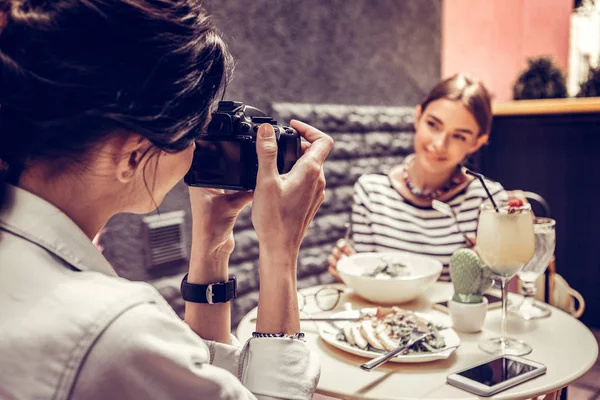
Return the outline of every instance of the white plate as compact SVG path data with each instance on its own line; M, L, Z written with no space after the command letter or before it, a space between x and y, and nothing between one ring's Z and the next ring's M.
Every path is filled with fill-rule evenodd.
M399 355L389 360L390 362L407 363L416 363L429 362L442 359L446 359L456 350L456 346L460 346L460 339L457 334L453 329L449 328L439 332L444 338L447 347L454 347L445 351L443 350L433 353L421 353L405 355ZM319 322L318 324L320 337L326 342L340 349L353 354L372 359L377 357L383 354L378 352L360 349L336 338L337 334L333 332L332 323ZM451 319L446 315L436 311L427 314L416 312L415 314L427 320L442 326L451 326ZM358 315L359 310L350 310L331 315L331 317L353 317ZM367 308L362 310L362 312L375 313L377 308ZM337 322L333 324L341 329L347 322Z

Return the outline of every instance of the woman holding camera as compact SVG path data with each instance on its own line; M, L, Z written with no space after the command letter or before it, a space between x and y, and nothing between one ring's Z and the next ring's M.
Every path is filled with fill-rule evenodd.
M352 244L348 240L340 239L328 259L330 272L337 277L336 268L339 258L360 252L400 251L434 257L445 266L440 280L449 280L447 267L451 256L459 248L472 246L481 204L488 198L480 181L467 174L463 164L466 158L478 151L489 139L492 117L490 97L484 85L463 74L457 74L438 83L415 110L414 154L408 156L402 164L394 167L386 174L368 174L360 177L354 187L354 201L351 220ZM450 205L457 215L458 222L434 209L431 202L435 199ZM490 181L486 183L492 195L500 201L508 196L499 183Z
M119 278L91 241L108 219L119 212L146 213L154 210L190 167L196 139L207 124L211 110L228 77L231 63L229 52L198 1L111 0L57 1L10 0L0 3L0 305L0 393L3 398L107 399L111 398L310 399L319 377L319 364L301 339L296 296L296 261L301 240L322 201L325 182L321 168L333 141L319 130L297 121L291 123L309 143L291 172L281 177L277 170L277 145L272 126L262 125L257 135L258 181L253 196L244 192L228 195L215 190L190 188L193 228L191 260L185 284L189 291L183 323L152 286ZM232 231L238 212L253 200L252 220L260 243L260 294L256 332L243 347L231 336L230 307L222 288L228 286L228 260L234 246Z

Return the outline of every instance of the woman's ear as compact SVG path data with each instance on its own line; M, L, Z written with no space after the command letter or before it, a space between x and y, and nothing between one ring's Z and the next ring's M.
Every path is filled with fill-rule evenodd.
M117 149L118 159L117 157L116 174L116 179L122 183L128 183L132 180L143 163L146 156L151 145L149 141L140 135L134 134L129 134L127 138L121 142L120 149Z
M472 154L478 151L483 145L487 144L489 139L489 136L486 132L485 134L481 134L477 137L476 141L471 150L469 153Z

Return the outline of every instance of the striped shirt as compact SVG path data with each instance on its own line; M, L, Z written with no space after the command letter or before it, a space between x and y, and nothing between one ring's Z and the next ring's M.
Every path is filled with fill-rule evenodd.
M448 265L452 254L457 250L466 246L464 238L453 218L444 215L430 207L417 206L406 200L393 186L388 176L383 174L368 174L360 177L354 187L354 202L352 210L352 239L357 252L403 251L433 257L439 260L444 266L440 280L449 280ZM451 199L446 201L455 211L461 230L471 237L476 235L480 205L487 199L487 195L479 180L475 179ZM508 197L502 186L496 182L486 180L486 185L496 201L506 201Z

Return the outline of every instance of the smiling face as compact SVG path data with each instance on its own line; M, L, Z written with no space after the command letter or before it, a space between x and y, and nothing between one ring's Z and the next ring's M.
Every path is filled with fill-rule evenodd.
M452 170L470 154L476 151L487 142L488 134L481 134L481 129L472 113L459 101L441 98L429 103L423 111L418 105L416 111L414 148L416 157L420 165L427 171L431 173L442 173Z

